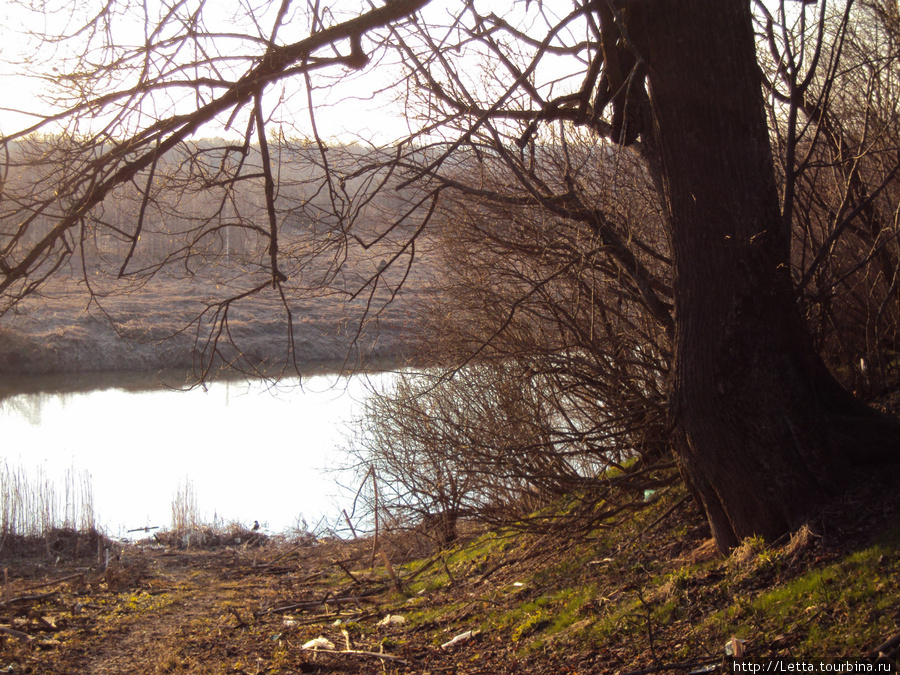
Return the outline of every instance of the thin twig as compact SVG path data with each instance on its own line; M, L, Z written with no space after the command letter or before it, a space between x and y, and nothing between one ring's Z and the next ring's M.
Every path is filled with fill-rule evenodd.
M311 609L325 605L331 605L354 604L359 607L363 602L371 604L378 604L373 600L364 596L345 596L332 598L328 597L321 600L304 601L259 611L253 613L257 616L261 616L266 614L286 612L301 609Z
M36 638L20 631L0 626L0 633L6 634L11 636L21 641L27 642L31 642Z
M55 591L43 594L23 596L12 598L8 598L1 603L2 605L7 606L18 603L31 602L41 600L58 595L58 591Z
M894 651L900 648L900 633L898 633L868 653L866 658L873 659L878 658L880 654L884 654L891 656Z
M55 585L78 578L84 578L84 573L78 573L70 575L57 579L48 581L25 588L24 590L28 591Z
M239 628L249 625L243 619L235 608L228 608L228 611L237 619L238 623L234 628Z

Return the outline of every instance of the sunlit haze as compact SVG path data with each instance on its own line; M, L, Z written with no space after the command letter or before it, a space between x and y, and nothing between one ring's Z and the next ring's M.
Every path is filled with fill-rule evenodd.
M91 30L59 42L53 36L70 35L91 20L103 5L91 1L77 5L51 0L33 4L44 12L14 0L6 2L0 12L0 84L3 98L0 102L0 132L7 136L31 126L42 116L65 109L65 96L79 93L77 89L62 93L73 56L83 49ZM327 139L385 142L410 134L402 103L403 87L394 86L403 78L394 50L379 49L370 41L363 44L372 60L361 72L335 65L313 71L310 80L318 134ZM279 3L264 2L250 9L247 3L237 1L203 5L202 29L216 36L207 43L220 53L208 55L216 62L211 65L188 53L193 48L186 45L176 58L200 63L187 71L161 60L170 73L166 78L214 77L234 82L260 52L260 41L267 39ZM302 74L268 86L264 103L265 113L271 117L268 133L278 131L289 137L311 137L308 94ZM167 3L151 1L143 4L148 14L125 3L107 5L115 15L111 30L116 47L135 49L151 38L145 37L157 23ZM210 93L182 87L155 94L149 110L165 115L190 111L202 97L210 101ZM276 42L287 45L303 38L309 29L305 5L296 4L281 27ZM564 71L553 73L557 57L550 53L541 60L542 81L570 88L572 63L562 58ZM484 3L483 13L497 12L527 31L530 25L523 17L523 7L514 3ZM244 128L226 116L204 127L198 134L208 137L243 134ZM99 82L97 95L134 85L136 61L132 60L118 82ZM327 12L337 23L360 13L357 5L344 12L338 5ZM159 43L177 39L182 26L176 23L162 34L150 36ZM422 11L428 17L444 20L448 8L437 4ZM537 35L547 30L540 20L533 27ZM99 52L86 60L115 58L110 52L100 57ZM473 59L472 74L486 65ZM83 132L90 122L81 119L77 127ZM339 53L348 50L346 44L337 44ZM138 124L147 124L151 117L144 117ZM582 40L585 36L573 35L571 39ZM53 133L53 125L41 130ZM106 78L118 77L107 72Z
M54 36L67 35L101 7L101 3L86 3L75 9L54 10L47 0L48 13L38 12L14 0L4 2L0 11L0 134L9 135L28 128L46 115L62 111L67 107L50 79L64 82L65 63L84 43L76 38L54 43ZM312 97L318 133L324 138L383 141L408 134L408 128L400 106L381 90L390 87L396 71L377 61L379 54L374 61L359 73L335 66L314 73ZM253 32L263 33L279 3L264 3L254 9L253 22L246 19L248 10L244 3L219 3L213 7L205 4L203 18L206 29L212 33L229 33L221 42L225 51L233 47L239 50L259 39ZM307 94L302 76L269 87L265 104L272 119L268 129L280 128L287 136L311 136ZM115 18L115 44L125 47L143 43L144 17L130 10ZM300 14L306 8L299 8L279 32L279 43L290 43L302 38L291 20L307 31L307 19ZM222 56L225 65L216 65L216 73L227 79L236 79L253 51L236 52L234 69L230 70L229 55ZM153 106L163 114L195 104L190 93L180 103L168 94ZM225 136L243 133L243 128L226 127L227 118L203 128L202 136ZM154 6L158 14L165 5L159 2L149 2L152 23ZM42 130L51 133L56 129L51 126Z

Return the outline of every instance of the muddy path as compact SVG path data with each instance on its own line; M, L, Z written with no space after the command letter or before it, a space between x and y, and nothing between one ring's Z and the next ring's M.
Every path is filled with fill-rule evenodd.
M106 675L177 672L221 672L184 657L183 648L193 635L229 633L229 612L222 607L239 603L239 599L250 587L225 578L224 573L240 564L238 552L180 552L127 546L107 565L58 565L42 573L44 566L22 566L20 578L12 580L9 596L23 599L23 603L14 603L15 611L9 626L26 638L7 640L0 652L0 664L10 672L55 673L78 673ZM48 592L29 594L35 582Z

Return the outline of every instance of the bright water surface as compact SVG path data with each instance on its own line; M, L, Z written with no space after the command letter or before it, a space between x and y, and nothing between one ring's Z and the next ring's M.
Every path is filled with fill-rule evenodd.
M175 390L147 376L116 377L116 383L69 385L56 391L9 394L0 391L0 461L29 470L41 466L46 476L62 478L68 468L91 473L94 507L99 524L114 536L142 526L170 526L172 497L187 480L191 482L201 516L210 521L215 516L247 525L257 520L270 532L280 532L304 518L312 529L323 517L334 522L355 493L354 474L334 472L348 463L346 435L349 421L360 412L372 385L385 382L389 373L348 378L324 375L311 376L278 384L245 381L217 382L186 391ZM7 391L16 384L5 381ZM341 491L339 481L351 489Z

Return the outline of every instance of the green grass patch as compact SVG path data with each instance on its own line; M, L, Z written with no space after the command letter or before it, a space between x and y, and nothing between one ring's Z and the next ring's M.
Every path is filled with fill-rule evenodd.
M859 656L871 649L885 636L896 632L896 622L892 616L896 609L895 598L900 597L900 563L894 545L876 544L850 554L842 560L808 570L793 579L778 581L774 587L754 594L741 594L727 608L708 617L705 628L724 637L731 635L750 640L759 645L777 645L773 653L797 656ZM758 555L764 568L773 552L761 551Z

